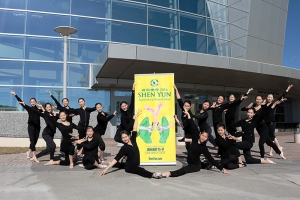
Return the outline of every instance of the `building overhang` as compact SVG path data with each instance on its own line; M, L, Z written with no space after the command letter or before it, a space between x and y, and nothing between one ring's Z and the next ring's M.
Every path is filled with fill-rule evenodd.
M191 89L203 89L224 90L224 87L235 88L246 88L253 87L258 90L269 91L281 91L286 88L289 84L294 84L296 89L300 87L300 70L264 63L235 58L212 55L196 53L184 51L168 49L147 46L124 44L118 44L110 43L103 51L93 65L93 71L91 77L93 81L92 86L93 89L107 88L126 88L133 83L134 74L165 73L174 73L175 77L175 82L180 88ZM300 90L291 90L291 94L300 95Z

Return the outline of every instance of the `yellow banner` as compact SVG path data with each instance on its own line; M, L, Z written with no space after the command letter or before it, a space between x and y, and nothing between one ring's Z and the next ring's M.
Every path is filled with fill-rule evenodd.
M175 120L174 119L175 110L174 93L174 74L135 74L135 81L136 85L135 90L135 112L138 109L142 109L142 113L138 119L138 132L137 143L139 148L141 165L165 165L176 164Z

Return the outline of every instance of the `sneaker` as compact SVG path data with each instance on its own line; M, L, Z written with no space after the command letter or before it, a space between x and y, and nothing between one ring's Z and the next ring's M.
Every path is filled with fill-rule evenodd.
M161 179L162 175L162 173L160 172L155 172L153 177L157 179Z

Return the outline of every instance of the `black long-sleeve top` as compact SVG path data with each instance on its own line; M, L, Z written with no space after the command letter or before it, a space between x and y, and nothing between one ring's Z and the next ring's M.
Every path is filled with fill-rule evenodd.
M207 120L209 116L207 110L205 110L205 111L201 113L201 110L198 110L196 114L197 115L192 115L193 118L197 119L198 125L200 129L200 132L208 130L210 127L207 122Z
M193 123L194 123L192 119L188 119L188 123L190 123L190 131L192 134L192 142L188 150L188 152L187 161L189 165L195 165L199 166L201 165L200 156L202 154L204 155L206 159L207 159L215 166L220 170L223 170L223 168L220 164L220 163L214 160L207 148L206 144L204 143L199 143L198 141L199 137L199 133L197 129L196 130L194 125L193 127Z
M28 122L26 122L30 125L40 126L40 115L39 115L31 110L33 109L40 112L42 112L42 110L38 109L37 106L31 107L32 109L28 109L29 106L27 106L27 107L22 104L21 105L28 113ZM20 102L23 102L22 99L21 99L16 95L15 94L16 99Z
M118 153L114 159L117 161L119 161L123 156L127 156L126 164L125 165L125 169L127 169L133 166L139 166L140 164L140 154L139 149L136 142L137 133L136 131L132 131L131 141L132 145L125 144L123 145Z
M275 115L275 109L270 109L272 110L269 110L266 114L264 119L266 123L275 122L276 122ZM287 92L285 90L283 93L277 100L280 100L286 96ZM273 102L271 105L272 107Z
M231 121L235 121L235 114L238 106L241 104L242 100L235 100L235 101L231 103L231 107L229 108L228 109L225 114L225 120L229 122Z
M98 112L97 119L97 124L94 129L94 133L97 134L104 135L107 128L107 126L108 122L115 116L113 114L111 115L106 114L108 113L102 112L103 113L99 112Z
M71 123L72 123L72 116L69 116L73 113L67 110L65 111L67 116L66 120ZM59 109L59 107L65 107L63 106L62 106L58 100L52 95L50 95L52 99L53 99ZM70 107L67 108L66 106L65 108L69 109Z
M228 139L227 137L223 138L224 137L217 137L215 140L216 143L219 148L219 150L221 154L221 159L225 159L229 157L231 155L235 155L235 147L233 145L236 141L232 139Z
M49 130L53 134L57 133L56 132L56 127L52 122L52 120L56 120L57 122L58 118L58 115L54 116L49 114L53 114L46 111L42 113L35 109L27 105L25 105L26 109L30 110L38 115L43 118L44 118L46 125L46 127L45 128Z
M83 127L87 127L89 124L90 117L90 113L96 110L96 108L95 107L91 108L87 107L84 109L81 107L76 109L72 108L68 108L70 109L63 107L58 107L57 109L65 111L68 111L76 115L79 115L80 117L80 121L79 119L78 125L82 126Z
M84 151L84 155L86 156L88 155L95 159L95 161L99 163L98 158L98 150L99 142L96 138L92 138L92 140L90 141L86 140L86 141L81 143L82 148L83 146Z
M181 119L183 127L183 129L185 133L185 135L190 135L193 133L190 133L190 123L188 121L188 117L186 116L184 116L183 112L181 115ZM184 111L184 107L183 109L184 104L181 98L179 99L177 99L177 101L179 105L179 106L182 110L183 111ZM194 117L195 119L196 117L189 109L188 113L189 111L190 116ZM194 123L191 125L196 126Z
M131 101L129 106L127 110L125 111L124 112L121 108L121 124L119 125L119 129L128 131L128 132L132 131L134 122L133 118L134 114L134 103L135 105L134 98L134 90L132 90L132 92Z
M228 103L221 104L221 105L214 108L210 108L211 111L212 109L212 114L213 124L216 125L220 123L223 123L223 114L224 110L228 109L225 115L225 119L226 119L226 115L229 110L229 112L228 119L233 117L234 119L235 117L235 111L238 106L242 101L243 100L236 100L232 103L228 102ZM244 94L244 96L247 96L247 94ZM234 110L231 110L232 109Z
M78 131L78 126L73 123L69 123L71 124L69 125L68 126L58 122L56 121L58 120L52 117L47 116L53 125L57 127L60 131L62 135L63 139L61 140L64 142L70 142L70 139L73 137L68 134L73 133L73 129L77 129Z
M266 106L268 105L262 105L260 109L258 110L256 110L255 115L257 119L257 126L261 126L265 124L264 119L267 113L271 110L274 110L270 107L272 107L272 105ZM248 111L249 108L245 107L244 107L240 110L243 111ZM256 104L253 104L252 109L256 109L253 107L256 107Z

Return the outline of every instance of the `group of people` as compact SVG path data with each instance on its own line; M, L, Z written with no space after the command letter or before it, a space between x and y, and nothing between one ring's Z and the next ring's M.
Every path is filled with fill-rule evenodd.
M244 167L248 164L265 164L274 163L273 161L264 158L265 153L264 144L270 145L270 155L272 155L272 148L281 158L285 159L281 146L275 136L275 110L276 106L286 100L285 97L287 93L293 85L289 85L286 91L282 94L278 100L274 102L274 98L272 94L268 95L267 100L263 100L261 94L256 96L255 102L240 110L247 111L247 118L242 120L236 121L235 116L236 110L242 102L253 89L251 87L238 101L233 94L230 94L228 103L223 103L225 98L222 94L218 97L217 102L211 103L207 100L204 101L200 110L195 113L191 113L191 102L187 100L183 102L176 86L174 85L177 100L179 105L182 110L181 121L175 116L176 122L183 128L185 136L181 141L184 141L187 151L187 165L175 171L165 172L150 172L139 166L140 164L140 157L139 150L136 140L138 133L138 117L142 112L139 108L134 114L134 96L135 84L133 84L132 91L132 95L130 104L125 101L120 102L121 122L114 137L115 141L124 144L112 162L104 165L104 158L105 144L101 136L105 134L108 122L117 114L116 110L111 116L104 112L101 103L96 103L94 108L86 107L84 98L78 98L79 108L70 108L68 99L64 98L61 105L55 97L49 92L47 92L56 104L56 108L61 112L57 113L53 111L53 107L49 102L43 106L37 103L35 98L31 98L28 105L20 99L14 91L11 92L22 106L28 113L28 131L30 142L29 150L26 153L27 158L39 163L39 158L50 153L50 161L44 165L64 165L73 168L76 155L83 155L82 162L79 166L89 170L96 168L105 168L100 175L104 175L110 167L124 168L126 172L140 175L148 178L177 177L185 174L199 171L206 166L200 159L201 153L211 164L212 168L216 168L225 174L230 174L226 169L234 169ZM60 148L65 156L64 160L54 161L54 155L56 146L53 140L57 127L61 131L62 137ZM41 134L46 143L46 148L37 154L35 147L39 138L40 128L40 117L44 118L46 126ZM259 142L260 155L260 159L251 157L251 149L255 140L254 131L255 127L260 137ZM217 150L221 158L218 162L211 155L206 145L208 140ZM97 118L97 125L93 127L89 125L90 113L97 110L98 113ZM215 138L213 137L211 128L207 122L209 115L207 110L212 110L213 127L215 134ZM72 116L79 115L79 121L77 125L72 122ZM239 150L243 151L245 162L243 161ZM77 129L79 134L73 134L73 129ZM225 124L222 118L225 112ZM237 131L236 127L241 127L241 131ZM195 125L194 120L195 118L197 122ZM242 141L238 141L241 136ZM61 122L57 121L59 118Z

